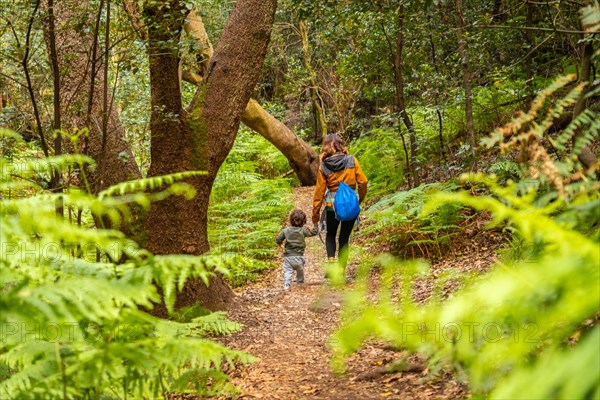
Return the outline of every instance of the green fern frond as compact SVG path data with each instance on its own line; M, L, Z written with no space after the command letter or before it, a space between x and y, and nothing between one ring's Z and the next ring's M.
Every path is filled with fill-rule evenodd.
M213 273L227 273L226 267L240 259L219 257L154 256L126 238L119 230L96 229L90 215L108 218L115 222L127 215L130 204L142 204L174 194L190 194L189 185L174 183L153 194L130 193L126 190L154 187L157 182L174 182L191 174L181 174L164 179L153 179L137 184L128 182L122 196L116 196L120 189L115 189L101 199L73 189L61 194L41 194L29 197L0 199L0 309L0 397L10 399L45 399L114 397L117 392L136 398L156 398L180 389L187 376L205 377L206 381L186 382L201 393L225 390L227 379L222 366L250 362L252 357L208 340L206 336L230 333L240 328L238 324L228 322L222 314L199 317L185 323L168 322L139 311L160 301L156 285L161 285L171 311L176 293L190 277L208 280ZM62 199L64 207L81 211L90 221L78 226L56 216L56 201ZM10 185L19 179L2 168L0 174L3 183ZM53 160L64 166L82 159L64 157ZM219 386L209 383L212 378L219 379ZM98 253L105 262L95 261ZM117 264L125 254L127 261Z
M200 176L207 175L207 171L185 171L167 175L147 178L124 182L114 185L99 193L98 197L102 199L106 197L117 195L123 195L132 193L149 191L161 188L167 185L172 185L176 182L179 182L189 178Z

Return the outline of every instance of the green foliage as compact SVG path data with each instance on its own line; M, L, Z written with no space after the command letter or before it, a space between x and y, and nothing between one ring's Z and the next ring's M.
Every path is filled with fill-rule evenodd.
M402 155L404 154L402 144L399 140L399 133L393 129L387 128L377 128L362 136L350 144L350 150L358 159L369 180L369 196L379 196L393 192L399 188L404 182L403 167L404 169L403 159Z
M148 191L149 190L153 190L164 187L166 185L173 185L175 182L196 176L203 175L207 175L207 171L186 171L163 176L141 179L119 183L99 193L99 197L102 198L117 194L122 196L127 193Z
M438 209L434 214L422 214L424 205L431 196L439 192L450 192L457 189L458 185L454 183L435 183L423 185L408 191L401 191L385 197L369 208L366 215L375 223L366 227L362 232L367 235L376 234L375 241L391 245L391 252L405 256L430 257L434 255L441 256L443 249L449 245L450 240L459 230L459 224L469 217L465 207L455 204L448 204Z
M523 172L518 164L502 157L498 161L492 164L486 169L486 173L494 175L498 177L500 181L505 181L510 180L517 181L523 177Z
M238 260L216 255L197 257L178 255L156 256L143 249L116 230L86 228L56 215L56 205L60 203L66 209L86 210L99 219L110 218L116 222L131 204L145 205L149 200L139 193L131 193L142 188L158 187L167 182L174 183L156 195L190 194L192 189L174 181L184 179L185 175L156 178L108 189L100 198L70 188L63 194L45 193L41 187L34 188L34 196L3 199L0 203L0 336L0 397L8 399L101 398L157 398L173 393L211 394L231 390L224 367L252 361L252 357L207 339L209 335L229 333L239 329L239 325L226 320L223 314L192 313L178 322L162 320L143 311L159 301L158 288L162 291L167 308L172 312L176 294L190 278L208 279L214 272L227 273L227 267ZM68 170L75 163L81 167L90 160L78 156L63 156L50 159L10 163L1 159L0 184L3 192L18 183L36 186L35 181L27 179L50 165L60 170ZM123 188L128 193L120 197Z
M524 113L494 133L486 143L499 144L507 151L526 143L531 153L539 156L530 159L533 166L523 180L500 183L498 178L480 173L462 177L471 184L488 188L490 195L475 196L470 192L454 192L442 191L432 195L422 211L424 216L449 204L490 212L492 216L491 226L505 226L513 231L514 242L525 250L494 266L488 274L476 277L461 276L461 288L444 302L438 295L419 305L412 296L416 279L424 277L433 280L434 292L444 284L443 280L428 274L426 265L416 262L402 263L388 255L361 267L356 290L347 299L342 326L333 339L336 366L342 368L345 357L355 351L371 336L428 356L432 372L451 368L469 382L474 396L495 399L567 398L582 399L600 397L600 365L596 362L600 353L600 327L596 318L600 301L599 206L600 202L596 169L583 174L576 163L563 170L545 154L538 141L553 124L544 122L557 116L575 98L573 92L549 106L543 114L537 112L553 92L567 81L561 80L540 95L529 113ZM369 269L375 264L381 267L381 283L376 300L367 300ZM583 137L589 136L594 128L591 120ZM539 116L543 123L532 122Z
M269 143L261 137L242 130L238 135L235 145L219 172L212 191L209 218L209 238L213 249L220 253L233 254L236 261L230 270L231 274L229 281L234 287L255 279L262 270L273 267L272 259L278 252L273 238L279 231L284 220L293 206L291 199L291 183L289 179L275 178L286 172L289 167L286 159Z

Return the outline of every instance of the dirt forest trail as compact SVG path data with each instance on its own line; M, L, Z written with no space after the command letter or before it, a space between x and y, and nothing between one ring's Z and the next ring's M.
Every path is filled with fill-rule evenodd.
M400 354L383 345L369 344L349 360L346 375L337 375L330 369L331 350L329 344L331 334L338 325L343 291L331 289L324 278L325 249L319 238L307 238L305 281L303 285L293 284L289 291L282 290L282 268L278 267L253 284L240 288L237 293L239 305L229 315L230 319L243 323L245 327L239 332L223 340L227 345L259 357L256 362L233 372L233 383L240 391L239 399L380 399L384 398L407 399L452 398L463 391L459 385L453 381L440 380L424 382L421 371L399 372L392 374L380 373ZM301 187L295 189L294 195L296 207L302 209L310 217L314 187ZM356 267L350 264L349 271Z

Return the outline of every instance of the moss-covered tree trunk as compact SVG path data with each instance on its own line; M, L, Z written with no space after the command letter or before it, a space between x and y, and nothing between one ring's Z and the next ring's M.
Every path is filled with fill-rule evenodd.
M147 2L144 10L148 27L152 113L151 120L151 164L149 175L154 176L189 170L207 170L209 175L189 180L198 193L191 201L176 196L153 204L148 221L148 249L157 254L186 253L199 255L208 251L207 217L210 193L218 170L233 145L243 111L258 80L268 44L277 0L237 0L226 27L190 107L185 111L182 105L179 74L179 51L177 46L186 11L181 1ZM190 305L198 301L206 307L213 309L226 308L234 295L218 275L207 288L201 281L191 281L182 294L178 296L176 307Z
M241 116L241 122L261 135L276 147L287 159L292 169L299 179L302 185L309 186L315 185L319 166L319 157L309 144L296 135L291 129L268 112L255 99L250 99ZM186 33L196 41L201 60L196 67L199 72L206 70L213 55L214 51L202 20L193 10L186 19L185 28ZM203 78L199 74L184 70L181 77L188 82L198 85L203 84Z

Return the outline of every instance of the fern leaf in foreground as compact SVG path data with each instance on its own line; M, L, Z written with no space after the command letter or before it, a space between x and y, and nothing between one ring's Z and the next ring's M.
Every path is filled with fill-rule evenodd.
M197 315L182 322L162 320L141 311L160 301L158 286L164 294L168 308L172 311L176 293L189 278L202 278L206 283L212 273L228 273L228 268L237 259L215 255L196 257L182 255L154 256L116 230L97 229L58 218L55 209L57 199L61 199L65 207L118 222L131 204L147 204L152 199L175 194L190 195L189 189L177 181L199 175L193 171L118 185L95 197L74 189L62 194L41 194L23 198L0 199L0 355L0 399L124 398L161 398L173 393L215 394L233 390L223 369L254 360L250 355L230 349L208 338L217 335L230 333L240 329L240 325L227 321L223 314ZM66 157L52 159L55 170L64 170L83 160ZM24 178L11 173L12 169L2 168L0 172L3 188ZM146 195L134 192L161 187L161 191Z

